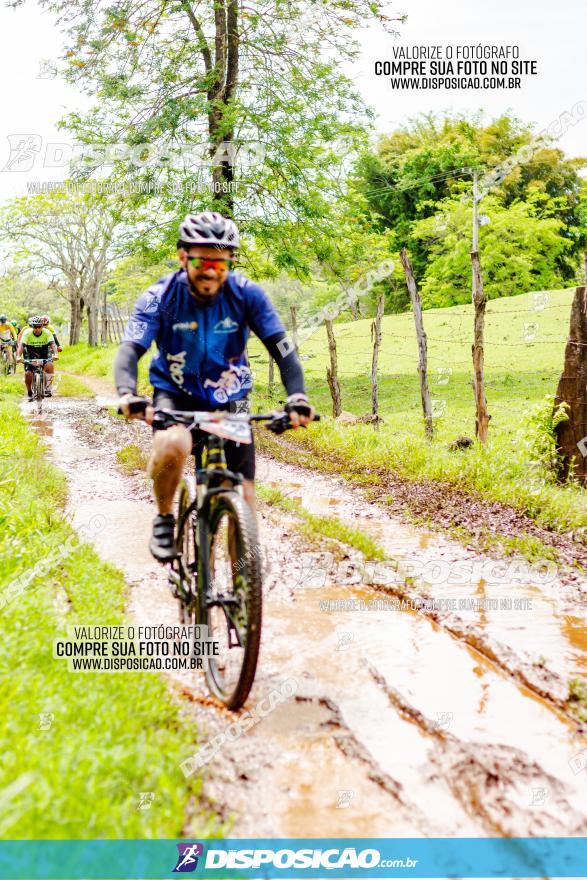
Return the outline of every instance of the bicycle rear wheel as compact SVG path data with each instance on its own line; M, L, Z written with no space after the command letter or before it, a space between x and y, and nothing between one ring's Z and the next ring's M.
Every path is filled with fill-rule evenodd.
M44 371L41 369L35 369L33 375L33 385L32 383L33 398L37 404L37 408L39 413L41 412L43 403L45 386L44 383Z
M244 500L236 491L228 490L217 495L211 505L209 523L209 563L210 581L206 592L200 583L203 593L198 604L198 623L208 625L208 638L219 641L219 655L209 659L206 679L212 694L230 709L235 710L244 705L254 681L260 645L262 617L262 590L260 558L256 524L253 514Z

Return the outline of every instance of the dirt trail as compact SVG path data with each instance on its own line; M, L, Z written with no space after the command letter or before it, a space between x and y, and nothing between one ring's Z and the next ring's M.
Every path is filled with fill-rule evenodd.
M259 476L264 483L275 483L316 512L329 512L373 534L391 559L385 585L360 582L360 556L349 547L330 556L306 550L291 515L264 507L259 518L265 570L263 640L258 675L247 706L254 707L289 681L295 693L239 738L227 739L203 771L203 798L233 823L234 836L442 836L587 834L587 777L579 758L587 743L575 724L555 706L568 674L585 668L584 617L576 609L577 591L557 596L558 582L534 583L531 572L509 592L533 599L532 610L460 613L465 632L455 635L457 614L424 614L393 604L390 591L401 587L402 571L411 561L426 575L428 562L441 558L454 564L472 558L460 545L402 525L375 505L366 505L341 482L262 458ZM99 512L108 524L94 539L98 553L124 570L129 586L129 611L137 620L148 625L177 622L177 611L166 584L165 572L150 558L146 545L154 510L145 478L121 476L116 464L115 449L128 442L143 443L147 436L143 425L122 425L109 417L100 404L54 399L34 426L46 438L54 461L66 472L69 483L69 513L78 528ZM207 702L203 678L179 674L169 681L191 708L205 742L225 733L234 717ZM427 595L488 596L507 589L508 580L488 586L473 577L457 587L440 582L426 584ZM515 666L536 667L539 651L547 655L546 685L554 691L546 700L520 682ZM496 651L511 651L508 662L491 659L470 643L479 632ZM424 592L424 582L409 587Z

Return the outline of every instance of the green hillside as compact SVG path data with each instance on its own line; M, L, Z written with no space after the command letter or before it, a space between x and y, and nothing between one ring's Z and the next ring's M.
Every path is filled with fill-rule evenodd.
M492 300L487 306L485 344L487 392L492 432L510 432L519 419L522 410L555 390L562 368L573 289ZM474 403L471 385L472 365L471 355L473 307L461 306L424 311L424 322L428 343L430 393L434 401L439 435L451 438L460 433L474 434ZM418 356L412 313L384 316L379 364L380 413L389 426L410 434L424 435L417 368ZM371 412L371 318L335 325L343 408L357 415ZM309 390L323 413L331 412L331 400L325 378L329 361L325 329L321 328L300 347ZM266 354L256 340L250 348L258 388L267 383ZM533 341L526 341L525 333L535 333Z

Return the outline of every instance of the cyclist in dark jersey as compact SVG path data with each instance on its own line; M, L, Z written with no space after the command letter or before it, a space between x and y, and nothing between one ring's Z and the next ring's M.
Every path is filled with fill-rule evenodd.
M180 227L178 250L180 269L157 282L138 300L116 358L115 377L121 411L131 418L129 406L136 397L138 361L155 341L158 351L150 365L150 380L155 390L153 405L172 409L212 411L217 410L246 411L248 395L252 387L252 376L246 353L246 345L251 330L259 337L277 364L288 395L286 408L295 427L308 424L315 414L305 395L303 373L299 359L271 302L261 287L233 271L233 259L239 244L239 234L235 223L215 212L205 212L198 215L188 215ZM149 467L159 511L155 519L150 546L151 552L162 563L175 557L173 502L186 460L192 449L192 437L185 426L176 425L155 433ZM255 446L227 441L225 447L228 467L243 474L244 496L254 511Z

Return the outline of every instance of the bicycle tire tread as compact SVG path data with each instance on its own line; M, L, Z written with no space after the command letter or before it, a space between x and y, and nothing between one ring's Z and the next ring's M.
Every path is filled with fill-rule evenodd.
M260 646L262 623L262 588L261 567L256 522L248 505L240 495L233 490L228 490L217 497L214 513L214 526L218 523L223 509L227 509L235 515L240 537L244 567L247 572L247 643L238 683L230 698L222 701L228 708L234 711L242 707L250 693L255 677ZM210 534L211 540L214 533L211 526Z

